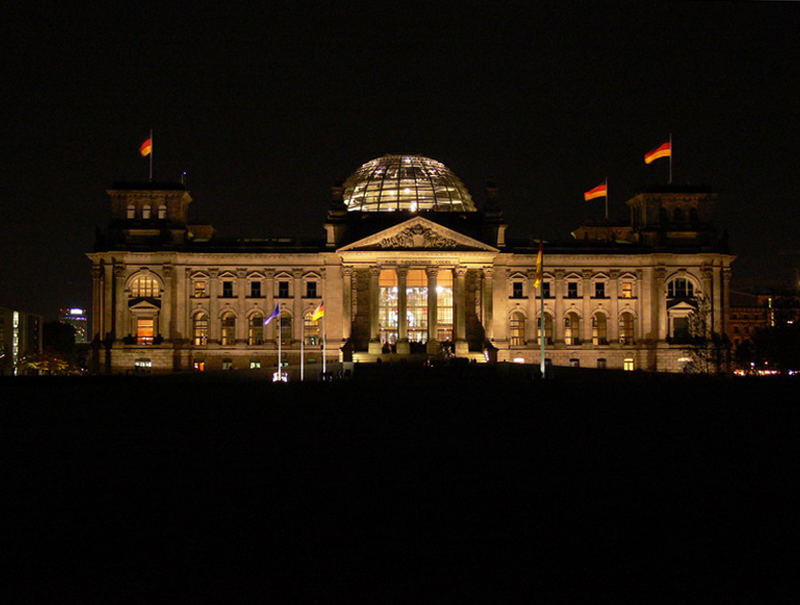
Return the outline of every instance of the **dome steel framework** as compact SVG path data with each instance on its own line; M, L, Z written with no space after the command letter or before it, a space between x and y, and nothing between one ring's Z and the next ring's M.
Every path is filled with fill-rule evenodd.
M441 162L419 155L385 155L365 163L348 178L343 187L343 199L348 210L373 212L402 211L473 212L477 211L469 192L457 176Z

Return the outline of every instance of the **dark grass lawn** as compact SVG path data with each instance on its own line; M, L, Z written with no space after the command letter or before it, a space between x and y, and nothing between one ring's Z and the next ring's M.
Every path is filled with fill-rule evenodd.
M0 382L3 491L2 544L7 602L229 602L243 599L266 603L534 601L543 602L791 602L798 558L798 473L800 469L798 380L738 379L562 371L551 381L531 381L525 373L492 372L484 367L426 373L410 368L366 368L357 379L343 383L275 385L230 377L173 377L58 379L8 379Z

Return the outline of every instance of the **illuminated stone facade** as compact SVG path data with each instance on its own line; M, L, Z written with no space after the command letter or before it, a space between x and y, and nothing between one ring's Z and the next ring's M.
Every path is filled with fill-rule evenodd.
M334 192L324 225L325 239L308 245L286 238L231 240L218 239L210 226L188 224L189 195L180 185L120 185L111 190L112 220L90 255L94 282L93 329L98 369L115 372L250 369L270 370L276 366L280 333L282 359L297 366L302 347L305 363L320 364L324 332L328 362L389 360L447 353L481 362L486 360L540 362L539 321L543 300L534 285L537 243L507 241L505 223L494 190L488 189L484 211L478 211L462 183L440 163L417 156L386 156L366 164ZM710 221L715 194L704 188L661 187L649 190L630 199L631 223L624 225L583 225L568 243L545 242L543 286L547 359L554 365L679 371L686 359L687 342L696 332L698 309L706 336L726 333L731 257ZM324 300L325 316L316 323L309 318ZM278 305L281 319L262 325Z

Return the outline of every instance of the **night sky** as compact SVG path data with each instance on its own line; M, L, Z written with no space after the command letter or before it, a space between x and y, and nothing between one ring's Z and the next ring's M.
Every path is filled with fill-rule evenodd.
M562 240L586 217L603 217L603 200L585 203L581 194L608 176L612 216L628 216L623 202L644 185L667 182L667 160L646 166L641 155L674 135L674 182L709 184L720 194L716 222L730 234L736 286L769 285L785 275L789 251L798 249L800 81L800 5L793 3L469 3L357 3L330 2L255 5L237 14L220 2L211 10L137 7L66 12L9 10L5 16L2 104L6 139L0 196L0 304L55 317L58 307L91 305L90 265L84 254L92 250L95 229L110 219L106 190L116 181L146 179L147 163L137 149L153 127L156 180L176 180L185 169L198 214L222 235L320 237L331 185L341 182L364 161L391 152L419 152L446 163L465 183L481 207L487 180L498 183L512 238L533 235Z

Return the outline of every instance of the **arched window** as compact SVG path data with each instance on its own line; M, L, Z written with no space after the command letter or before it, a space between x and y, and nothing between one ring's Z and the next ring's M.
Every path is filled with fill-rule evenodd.
M291 345L292 341L292 317L286 313L282 313L279 318L280 324L280 332L279 336L281 340L281 344L284 346Z
M694 286L692 282L686 278L678 277L680 278L675 278L668 283L667 288L667 298L672 299L689 299L694 297Z
M208 318L206 314L202 312L194 314L193 321L193 344L196 346L206 346L208 339Z
M236 327L236 316L231 312L226 312L221 319L221 338L220 343L224 346L231 346L235 344L236 336L235 337Z
M545 312L544 316L545 320L545 326L546 344L552 344L553 340L553 322L552 317L549 313ZM540 320L537 323L537 332L538 344L541 344L541 325Z
M580 344L580 318L575 312L570 312L564 319L564 336L565 344L570 345L575 345Z
M607 320L605 314L599 312L592 316L592 343L595 345L603 345L608 344L607 337Z
M304 317L304 336L306 345L315 346L320 344L320 331L319 320L312 320L313 312L309 310Z
M131 297L137 298L142 297L156 298L160 297L160 286L158 280L152 275L145 274L137 276L133 279L130 285L130 291Z
M146 205L142 207L142 218L145 219L150 219L151 217L151 207L148 205Z
M682 223L683 221L683 213L681 209L679 208L675 208L673 212L673 221L676 223Z
M263 325L264 319L262 315L256 312L250 319L248 323L248 344L251 346L263 344L263 335L264 327Z
M620 315L619 322L619 334L620 344L629 345L634 343L634 316L629 312L624 312Z
M158 219L162 220L166 219L167 213L167 209L166 205L162 204L158 206Z
M126 215L127 219L134 219L135 217L135 211L136 209L134 204L130 204L127 206L127 210Z
M509 324L509 341L511 346L523 346L525 343L525 317L520 311L516 311L511 314Z

